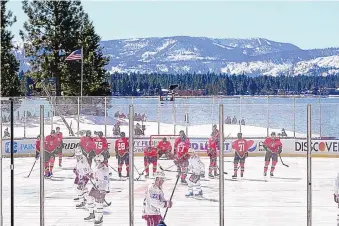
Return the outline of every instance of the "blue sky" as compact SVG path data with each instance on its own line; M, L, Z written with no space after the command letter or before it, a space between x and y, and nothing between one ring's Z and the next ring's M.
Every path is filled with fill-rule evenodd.
M276 41L292 43L304 49L335 47L339 47L339 2L299 2L287 1L283 2L273 1L239 1L235 2L227 1L161 1L82 1L85 10L93 21L97 32L104 40L127 38L154 37L159 37L183 35L192 36L202 36L218 38L252 38L261 37ZM11 29L15 35L15 39L20 40L19 33L26 18L21 7L21 2L12 0L8 4L8 8L14 12L18 21Z

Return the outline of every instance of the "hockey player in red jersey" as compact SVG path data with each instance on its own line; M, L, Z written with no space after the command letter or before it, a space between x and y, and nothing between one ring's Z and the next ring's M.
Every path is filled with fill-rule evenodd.
M188 138L186 136L184 132L184 131L181 130L180 133L180 137L175 140L175 158L174 162L177 166L178 167L178 171L181 172L181 183L187 183L186 179L187 175L188 167L189 163L188 160L190 157L188 151L190 147L190 142Z
M214 124L212 128L212 133L211 135L216 143L217 147L218 146L220 138L220 133L218 129L217 130L217 125Z
M59 158L59 167L62 167L62 156L63 140L63 135L61 131L60 133L60 127L56 127L56 136L58 140L58 146L55 153Z
M91 136L91 131L87 130L89 131L86 131L86 136L81 137L80 142L80 146L90 165L90 166L92 165L92 161L95 156L95 149L96 149L94 141L92 137Z
M103 132L99 131L98 133L98 137L93 138L93 140L95 144L95 154L98 155L103 155L104 159L104 163L108 168L108 159L110 158L110 154L108 148L108 143L106 138L104 137L103 136Z
M163 154L164 156L165 154L168 159L173 159L172 149L172 145L171 144L167 139L165 136L158 144L157 147L159 158L163 156Z
M52 130L50 135L48 135L45 139L45 146L44 157L45 177L50 178L53 174L53 170L55 159L55 152L58 146L58 141L54 130Z
M160 210L162 208L171 208L172 206L172 201L168 200L165 199L164 194L162 188L163 182L164 184L165 174L162 172L157 172L154 183L150 184L147 189L145 193L145 198L143 204L142 218L146 220L147 224L147 226L157 226L162 220L162 218Z
M144 163L145 171L146 173L145 178L149 178L149 167L152 163L153 169L153 174L154 176L157 170L157 159L158 161L157 148L155 147L153 147L149 145L144 149Z
M278 161L278 156L282 151L282 144L279 138L277 137L275 132L271 132L271 137L267 137L264 142L263 145L263 146L266 151L265 157L264 176L268 175L267 174L268 167L270 162L271 157L272 159L272 163L270 172L270 176L273 177L274 176L273 172L274 174L275 167Z
M41 136L39 135L37 136L36 145L36 152L35 156L36 160L38 160L40 155L40 147L41 149L40 145L41 147L40 142Z
M213 178L218 175L217 172L217 143L214 136L213 137L213 132L210 138L209 137L208 146L207 155L210 157L209 172L208 176L211 178ZM214 175L213 173L214 171Z
M243 177L244 171L245 160L248 155L248 148L249 150L248 142L244 139L242 137L242 133L238 133L237 135L238 139L232 143L232 149L235 150L234 163L234 174L231 178L235 179L237 178L238 164L240 161L241 174L241 178Z
M118 169L119 177L121 178L122 174L121 176L122 168L123 164L126 164L127 177L129 177L129 144L128 140L125 136L125 133L123 132L122 131L120 135L121 137L115 141L115 150L118 161Z

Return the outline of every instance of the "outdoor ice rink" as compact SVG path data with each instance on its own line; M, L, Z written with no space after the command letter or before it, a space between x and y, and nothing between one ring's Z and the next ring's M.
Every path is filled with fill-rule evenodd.
M278 163L275 173L276 178L264 183L262 174L263 170L263 157L248 157L245 167L245 179L241 181L230 181L233 170L233 164L225 161L225 171L229 173L225 177L225 225L230 226L306 226L306 217L307 213L306 202L306 158L283 158L284 162L290 166L289 169ZM94 225L94 221L86 222L82 219L88 215L87 210L75 208L76 202L72 199L77 196L73 185L74 175L72 169L76 160L72 158L64 158L63 168L55 167L54 176L61 181L45 180L45 226L81 226ZM331 226L336 225L337 206L333 200L333 184L337 171L339 159L333 158L312 158L313 208L313 226ZM30 178L26 178L35 158L15 158L15 225L35 226L39 224L39 164L36 164ZM166 219L167 226L185 226L190 225L215 226L219 225L218 202L186 198L187 186L179 183L173 198L173 208L169 209ZM104 209L104 225L129 226L129 216L128 181L111 181L110 192L106 198L112 205ZM4 225L10 225L10 159L6 158L3 162L3 199ZM135 225L145 226L146 222L141 217L145 188L153 179L144 180L142 175L143 181L135 181ZM219 180L206 178L202 183L204 195L207 199L218 200L219 196ZM164 184L165 197L169 198L175 183L175 173L166 172L167 179ZM143 158L135 157L135 165L140 173L143 169ZM160 160L159 164L165 168L174 164L169 160ZM110 165L116 168L117 162L114 156L110 159ZM208 158L202 157L206 170L207 176L208 164ZM113 171L112 179L117 179L117 174ZM228 161L232 161L232 158L224 158ZM125 173L125 168L123 168L123 176Z

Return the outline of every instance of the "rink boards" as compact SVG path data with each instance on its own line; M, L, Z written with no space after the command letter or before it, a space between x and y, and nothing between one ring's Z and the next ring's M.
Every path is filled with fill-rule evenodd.
M312 139L312 156L317 157L339 157L339 139ZM283 151L281 156L294 157L299 157L306 156L307 148L307 143L306 139L285 138L287 139L281 139L283 146ZM16 157L21 157L34 155L36 150L35 143L36 139L31 139L27 138L25 139L15 139L14 144L14 152ZM256 138L254 139L247 139L251 145L249 152L249 156L264 156L265 152L263 148L263 142L265 138L260 139ZM193 149L202 156L206 156L207 144L208 138L196 138L190 138L191 144L191 148ZM76 147L78 147L80 138L64 138L63 153L66 156L72 156ZM134 149L137 156L143 156L143 150L148 142L150 142L148 137L143 138L134 138ZM234 156L231 146L233 139L224 141L224 152L226 157ZM5 157L10 156L10 140L2 140L2 152ZM115 156L114 145L116 138L107 138L109 145L110 154Z

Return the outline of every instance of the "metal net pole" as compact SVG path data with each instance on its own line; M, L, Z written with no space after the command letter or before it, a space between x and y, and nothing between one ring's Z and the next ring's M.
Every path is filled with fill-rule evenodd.
M133 105L130 105L129 108L129 159L130 163L129 172L129 216L130 226L134 226L134 167L133 169L134 163L134 115L134 109Z
M14 99L10 99L10 111L11 125L10 123L11 131L10 137L11 143L10 141L11 159L10 169L11 173L11 225L13 226L14 224Z
M42 105L40 105L40 226L44 226L44 145L44 106Z
M2 107L0 103L0 117L1 121L0 126L0 138L1 142L0 147L0 226L3 226L3 218L2 203L3 203L2 196L2 192L3 194L2 189L2 144L3 146L2 137Z
M311 106L309 103L307 106L307 153L307 226L311 226L312 224L312 172L311 161L312 155L311 138L312 134L311 129Z
M219 224L220 226L224 226L224 173L224 139L225 141L224 134L224 108L223 104L219 104L219 125L220 131L219 129L220 134L219 151L220 149L219 156Z

